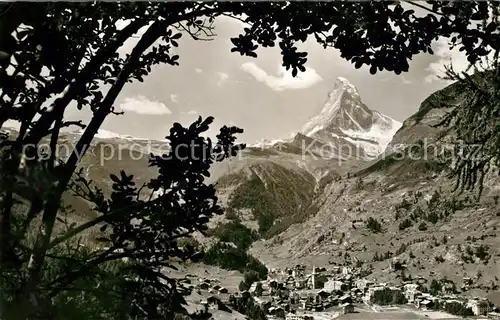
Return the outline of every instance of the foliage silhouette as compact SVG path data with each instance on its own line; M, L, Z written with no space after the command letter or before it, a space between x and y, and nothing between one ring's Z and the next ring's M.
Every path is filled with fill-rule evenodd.
M175 311L181 300L174 282L166 279L154 266L165 265L174 257L185 259L195 256L188 245L179 250L175 240L187 236L195 230L203 231L210 215L220 213L212 187L203 184L212 160L220 160L235 153L233 135L240 129L224 127L219 137L218 150L204 161L187 162L179 159L167 160L152 156L151 165L159 170L159 175L146 187L150 190L164 190L157 198L150 201L143 200L131 176L123 172L112 177L114 192L109 200L76 172L78 165L98 130L109 115L116 114L114 102L126 83L143 80L157 64L179 65L180 56L171 53L183 34L199 40L213 35L213 21L223 16L241 20L248 26L243 33L231 39L233 52L256 58L257 47L280 46L283 66L295 76L306 69L307 53L298 51L297 44L310 36L325 47L334 47L357 68L367 66L372 74L384 70L400 73L408 70L410 58L419 53L432 52L431 43L440 36L451 37L451 45L464 51L472 64L487 55L489 48L498 48L499 23L489 21L491 11L498 18L498 2L432 2L424 9L431 12L421 18L397 3L373 1L347 4L340 2L304 2L251 3L220 2L66 3L0 3L0 129L9 119L20 123L19 132L14 136L3 135L1 139L0 188L1 196L0 225L0 265L5 278L18 279L13 300L4 299L0 306L3 312L9 306L19 311L18 318L24 319L34 312L51 308L50 300L98 265L126 257L137 262L134 266L141 278L132 287L132 292L144 292L131 302L132 316L148 318ZM51 252L93 226L102 227L109 249L97 250L88 261L79 262L55 279L45 279L45 271L52 263ZM99 216L94 220L68 229L66 234L56 237L54 230L60 221L62 196L73 182L82 185ZM212 144L197 135L207 129L212 120L200 120L187 129L175 123L169 136L171 145L197 141L202 152ZM76 126L86 129L67 159L57 162L56 147L62 128ZM468 142L482 141L485 153L495 158L496 129L491 129L489 137L479 137L467 128L461 132ZM462 177L464 171L473 173L460 180L470 187L479 179L474 170L484 171L485 162L471 163L461 161L456 172ZM89 124L67 120L64 115L70 104L93 112ZM493 94L471 97L470 105L486 101L490 107L499 90ZM41 157L40 144L45 138L50 144L48 160ZM130 52L120 53L123 43L138 36ZM466 122L474 119L474 113L469 110L455 115ZM141 221L138 227L129 225L131 217ZM174 186L182 195L172 193L168 188ZM164 294L171 294L172 299L159 299ZM408 2L416 8L424 4ZM159 279L166 281L168 285L161 285ZM5 312L1 318L9 319Z
M200 255L189 243L179 246L179 240L190 237L194 231L204 232L207 228L206 224L212 215L222 214L222 209L218 204L213 185L206 185L205 181L211 164L231 156L245 146L234 144L234 135L243 131L235 127L222 127L216 144L200 135L208 129L214 118L208 118L203 121L201 117L187 128L175 123L168 137L170 152L160 156L150 155L150 166L157 168L158 176L139 189L135 185L134 177L121 171L119 176L111 175L113 190L108 200L99 189L92 189L89 182L81 175L76 180L82 189L81 195L94 204L98 217L84 224L68 230L66 233L52 240L47 251L48 266L53 264L52 252L84 230L93 227L100 227L103 236L98 240L105 243L106 247L92 251L85 258L73 259L74 263L57 272L46 275L40 279L44 286L49 286L49 291L37 291L37 305L30 312L46 311L51 308L41 306L42 301L57 299L72 290L79 290L74 287L101 266L113 261L129 260L126 267L135 277L122 284L121 291L128 293L128 315L140 318L151 318L170 317L175 313L184 312L182 305L183 300L182 295L187 292L174 280L168 278L160 272L161 268L169 267L173 259L198 261ZM19 303L23 300L21 295L10 306L14 312L19 312ZM178 150L186 150L191 151L178 155ZM35 316L30 313L25 316Z
M498 46L492 57L488 57L484 63L472 65L473 75L455 71L453 66L448 66L445 79L455 81L448 89L454 93L454 99L442 100L437 102L449 110L442 120L436 127L453 127L456 135L454 153L456 157L456 161L451 167L450 177L457 177L455 189L461 192L477 190L477 197L482 195L484 180L490 171L497 173L500 162L498 143L499 135L498 119L500 83L499 52Z

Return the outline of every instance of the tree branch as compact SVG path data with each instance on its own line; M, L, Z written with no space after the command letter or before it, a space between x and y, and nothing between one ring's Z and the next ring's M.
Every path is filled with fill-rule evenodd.
M49 250L53 248L61 243L66 241L82 232L107 220L136 208L140 208L142 205L142 203L135 203L135 204L121 208L110 213L105 214L98 217L79 226L72 229L63 235L56 238L48 245L47 250Z
M29 144L38 143L44 134L44 133L48 131L51 125L56 118L58 114L63 113L68 104L73 100L80 88L86 84L92 77L95 72L99 70L101 65L119 48L120 48L127 39L138 31L145 21L140 20L134 20L118 33L114 42L100 49L94 58L88 62L79 74L71 81L63 92L61 97L54 102L53 109L52 111L47 113L40 118L30 132L26 142Z

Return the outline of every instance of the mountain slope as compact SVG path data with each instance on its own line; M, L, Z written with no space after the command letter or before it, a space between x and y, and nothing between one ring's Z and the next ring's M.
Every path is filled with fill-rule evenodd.
M323 193L325 187L333 181L338 181L343 175L360 167L382 152L396 130L400 127L400 123L375 111L370 110L362 101L356 88L344 78L337 78L320 113L311 119L303 126L302 130L291 138L252 146L246 150L237 158L216 166L213 170L213 181L217 181L218 194L230 211L239 213L250 227L256 221L262 234L265 238L276 235L286 230L290 225L302 222L318 212L317 198Z
M251 209L255 220L257 220L261 235L267 237L279 233L292 224L303 221L308 214L314 212L315 208L311 207L315 192L316 180L310 173L303 169L297 168L291 169L271 161L260 161L252 164L239 172L227 175L218 181L218 189L221 190L236 185L227 200L227 207L234 210Z
M487 178L482 198L478 202L472 193L459 194L454 192L455 181L447 178L447 165L431 152L434 143L445 144L453 135L453 131L446 127L434 127L448 110L443 108L445 102L461 103L452 85L426 98L417 113L411 116L394 136L386 152L370 162L365 162L350 174L327 184L313 202L319 212L301 223L290 226L285 232L268 240L255 243L251 250L252 254L261 258L269 267L293 265L298 262L309 265L357 263L372 271L370 278L379 282L390 281L400 281L406 276L434 279L446 278L452 280L460 288L463 277L472 277L474 292L464 288L465 294L484 294L499 285L500 263L500 208L498 199L500 198L499 177L492 175ZM407 265L403 272L396 272L389 268L393 257ZM369 224L373 219L379 223L381 230L373 229L373 223Z

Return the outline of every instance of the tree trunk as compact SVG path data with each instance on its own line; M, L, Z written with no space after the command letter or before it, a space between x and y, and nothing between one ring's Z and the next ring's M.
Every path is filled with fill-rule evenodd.
M34 313L40 306L40 302L37 291L41 270L44 263L47 249L50 243L51 237L59 208L62 196L79 162L89 147L92 140L107 116L111 113L112 107L118 95L129 78L143 52L155 42L166 28L166 21L156 21L147 30L133 50L131 55L118 76L116 81L95 113L93 117L66 163L58 180L58 185L47 202L44 211L42 222L28 267L28 280L18 300L17 306L21 307L20 311L24 317Z

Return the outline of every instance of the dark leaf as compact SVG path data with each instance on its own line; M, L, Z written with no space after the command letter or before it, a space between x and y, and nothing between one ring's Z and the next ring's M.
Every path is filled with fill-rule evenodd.
M110 177L113 182L117 183L121 183L120 179L115 175L114 174L110 174Z

